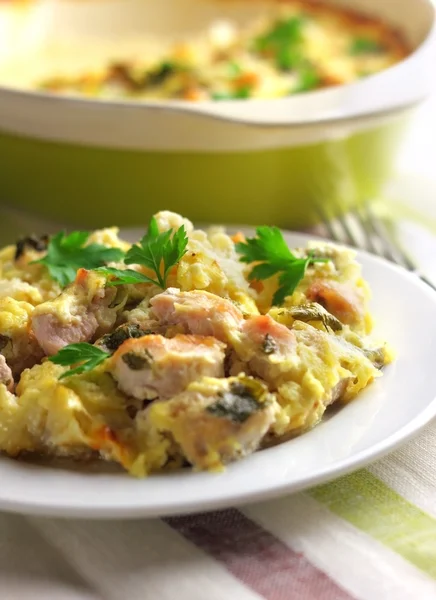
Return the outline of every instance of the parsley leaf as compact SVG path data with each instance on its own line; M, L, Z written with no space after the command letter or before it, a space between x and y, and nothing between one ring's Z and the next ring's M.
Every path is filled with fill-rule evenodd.
M362 37L355 37L351 43L349 50L350 54L356 56L366 54L375 54L380 52L384 49L381 43L376 40L370 38Z
M236 77L242 74L243 71L240 65L235 61L231 61L228 65L228 71L230 76L232 77Z
M290 263L285 271L280 274L279 281L280 286L275 293L273 299L273 304L282 304L287 296L291 296L294 292L299 283L303 278L308 266L313 263L313 258L306 258L304 259L296 259Z
M246 99L250 97L251 93L251 86L243 86L237 90L226 92L214 92L212 95L212 99L218 101L231 100Z
M298 77L298 85L294 88L293 93L299 93L313 90L317 88L320 84L321 80L320 76L314 67L310 65L306 65L299 70Z
M33 262L44 264L47 268L52 279L56 280L60 285L65 286L74 281L78 269L83 268L88 269L92 269L103 266L107 262L117 261L123 259L124 253L121 249L108 247L94 243L85 246L90 234L89 232L83 231L76 231L67 235L65 232L60 232L52 237L48 244L46 255L42 258Z
M124 260L125 264L139 264L148 268L154 272L156 276L156 280L150 278L149 281L164 289L166 288L166 279L169 272L172 267L177 264L187 251L188 238L185 229L183 225L175 232L171 229L161 233L159 231L156 219L152 217L148 230L139 243L132 246L127 253Z
M95 368L111 355L99 348L88 343L77 343L75 344L71 344L63 348L55 355L49 357L49 360L55 364L66 366L74 365L81 362L78 366L62 374L59 379L61 379L76 374L87 372Z
M317 262L328 262L326 258L316 258L311 255L304 258L298 258L290 251L279 229L275 227L262 226L256 229L256 237L236 244L236 251L241 254L240 261L249 264L255 262L260 263L253 267L249 275L249 280L265 280L279 273L279 287L273 296L273 304L282 304L287 296L292 295L305 274L307 267Z
M107 285L108 287L126 284L153 283L157 283L153 279L141 273L131 269L118 269L110 267L103 267L96 269L96 271L108 277Z

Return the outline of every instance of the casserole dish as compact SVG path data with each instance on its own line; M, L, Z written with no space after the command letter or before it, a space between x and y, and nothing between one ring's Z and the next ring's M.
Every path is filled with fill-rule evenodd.
M93 226L116 222L122 225L142 223L162 204L197 221L263 223L291 227L307 226L316 220L315 204L346 207L378 195L390 173L402 131L413 108L429 93L435 45L434 9L430 0L393 0L380 3L376 0L338 0L334 3L375 16L399 29L414 51L398 65L354 83L281 99L190 103L176 100L158 102L106 101L53 95L28 89L19 78L30 67L37 69L40 57L55 47L56 39L77 48L113 49L148 32L176 37L202 30L216 18L230 18L240 23L268 9L272 2L237 0L90 0L84 3L71 0L41 0L29 4L1 7L0 20L3 41L0 50L0 153L3 169L0 183L3 201L50 217Z

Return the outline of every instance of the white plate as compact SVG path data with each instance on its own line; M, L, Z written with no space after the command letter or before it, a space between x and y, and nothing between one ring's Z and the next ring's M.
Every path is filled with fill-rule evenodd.
M31 514L101 518L153 517L237 505L297 491L327 481L364 465L393 449L413 435L436 415L436 370L434 360L436 352L436 293L412 275L384 261L364 253L359 253L365 276L373 290L372 309L377 321L377 334L391 342L398 352L398 360L386 369L383 376L354 401L326 419L316 428L300 437L276 447L258 452L242 461L231 465L224 474L194 473L186 470L171 474L154 475L142 481L117 472L81 471L26 463L0 457L0 509ZM288 234L289 245L303 245L309 238L299 234Z

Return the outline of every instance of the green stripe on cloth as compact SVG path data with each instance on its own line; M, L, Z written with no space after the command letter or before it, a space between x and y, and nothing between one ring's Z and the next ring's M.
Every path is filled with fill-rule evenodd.
M338 479L331 483L319 486L309 491L309 495L328 508L337 515L388 547L429 575L436 579L436 520L403 498L366 470L362 470Z

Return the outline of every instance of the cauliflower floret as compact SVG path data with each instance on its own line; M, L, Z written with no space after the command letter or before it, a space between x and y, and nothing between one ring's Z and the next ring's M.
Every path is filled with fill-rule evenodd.
M154 215L156 220L159 231L162 232L166 231L170 229L177 230L183 225L187 233L190 234L194 229L192 222L178 214L170 211L160 211Z
M60 288L57 282L51 279L45 267L41 264L32 262L39 259L43 256L43 252L28 246L23 246L21 254L16 258L17 254L17 246L11 245L4 248L0 251L0 296L9 296L17 300L23 300L30 303L35 306L42 302L52 299L60 293Z
M126 251L130 248L130 244L126 242L118 237L119 229L118 227L113 227L94 231L89 237L87 243L88 245L92 243L100 244L108 247L119 248L124 251Z
M35 306L43 302L43 296L38 288L16 277L13 278L0 280L0 297L9 297L19 301L25 301Z
M245 268L236 252L234 242L223 230L215 230L208 234L200 230L196 230L189 237L187 252L180 261L176 272L169 280L169 285L179 288L183 291L202 290L210 292L219 296L232 299L245 315L258 314L255 298L255 293L250 287L244 275Z

